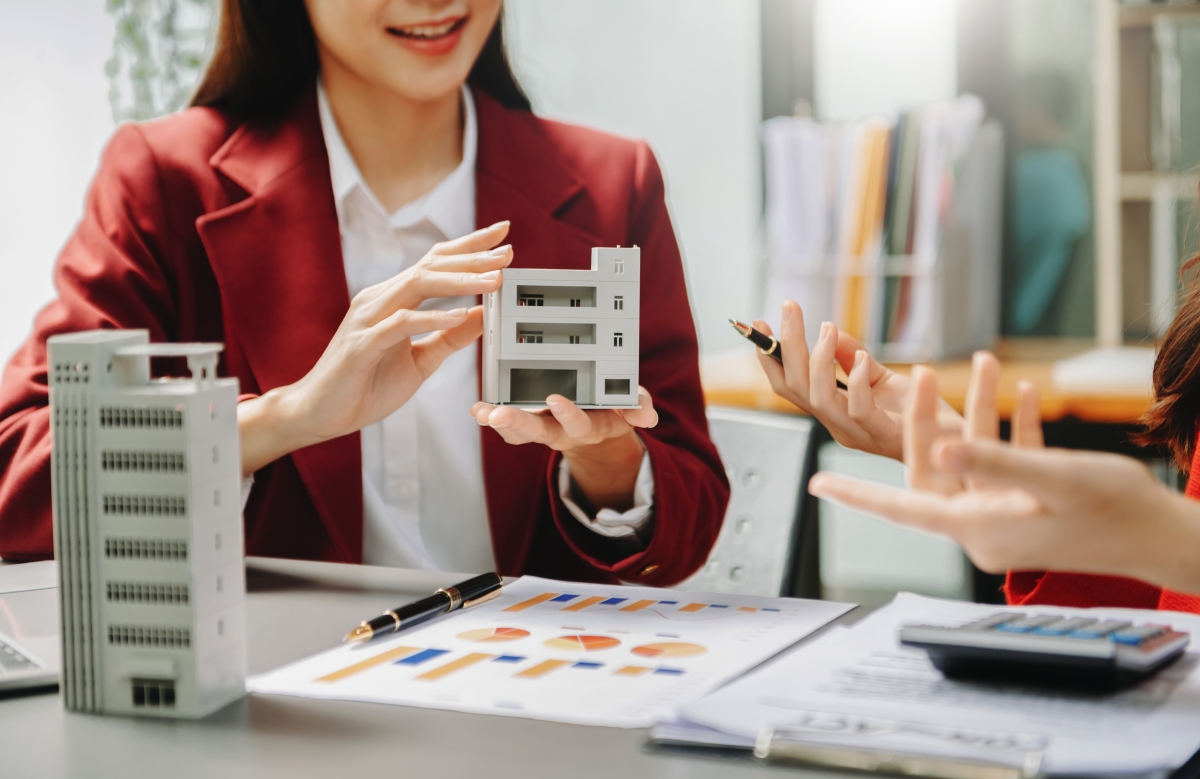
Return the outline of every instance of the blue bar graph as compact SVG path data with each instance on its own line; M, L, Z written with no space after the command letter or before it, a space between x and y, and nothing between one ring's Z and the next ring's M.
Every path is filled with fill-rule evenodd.
M450 650L434 649L426 649L396 662L395 664L411 665L416 666L445 654L449 653Z

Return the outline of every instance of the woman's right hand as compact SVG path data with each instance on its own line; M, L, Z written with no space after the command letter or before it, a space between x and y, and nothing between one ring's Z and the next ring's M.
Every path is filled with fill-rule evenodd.
M294 450L357 431L386 417L408 401L447 356L473 342L482 332L482 308L447 310L417 310L426 299L481 295L497 290L502 284L502 271L512 260L511 246L496 247L508 233L509 222L502 222L451 241L437 244L414 266L357 294L336 333L315 366L301 380L238 404L238 419L244 477ZM412 337L424 333L432 334L413 343Z
M808 484L812 495L904 525L946 536L960 544L978 568L995 574L1008 570L1057 570L1132 577L1185 592L1200 593L1200 566L1195 550L1200 547L1200 505L1164 487L1141 462L1120 455L1044 448L1036 392L1030 384L1019 385L1019 397L1012 421L1012 445L997 441L994 356L976 355L964 439L937 436L931 413L936 396L936 379L929 369L915 370L912 399L905 415L908 475L912 490L898 489L829 473L818 474Z
M837 442L847 447L900 460L904 455L903 414L912 386L912 380L890 370L872 358L855 338L838 331L835 325L826 321L810 355L806 342L803 314L799 305L791 300L783 304L781 341L782 365L760 352L759 360L775 392L821 422ZM939 399L936 403L934 417L942 435L961 435L964 419L950 405ZM847 375L847 390L838 389L835 369L839 364ZM770 336L771 330L765 322L755 321L754 327Z

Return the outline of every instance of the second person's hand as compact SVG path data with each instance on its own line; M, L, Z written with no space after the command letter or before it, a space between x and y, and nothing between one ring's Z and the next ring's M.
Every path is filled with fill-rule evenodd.
M825 322L810 354L808 350L802 309L793 300L783 304L781 335L782 365L766 355L759 354L759 360L775 392L821 422L836 441L844 446L901 460L904 453L904 432L901 418L913 384L909 378L893 372L870 356L858 340L839 331L833 323ZM934 398L934 420L942 434L960 434L964 420L948 403ZM838 365L847 373L847 390L837 388L836 369ZM755 328L769 335L772 329L761 320L754 323Z

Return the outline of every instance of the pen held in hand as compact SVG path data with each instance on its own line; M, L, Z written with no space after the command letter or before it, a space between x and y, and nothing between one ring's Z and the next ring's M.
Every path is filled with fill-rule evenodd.
M385 612L380 616L362 623L343 638L343 642L366 641L376 637L391 634L452 611L477 605L499 596L504 581L497 573L486 573L453 586L437 590L433 595L403 606Z
M762 353L782 364L781 342L771 336L765 334L746 324L734 319L728 319L730 323L737 332L758 347ZM837 387L844 390L848 387L841 381L837 380Z

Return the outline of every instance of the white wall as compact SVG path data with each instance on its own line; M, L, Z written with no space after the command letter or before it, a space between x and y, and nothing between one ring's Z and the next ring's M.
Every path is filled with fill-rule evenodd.
M0 5L0 137L0 363L5 362L29 332L35 312L53 298L51 264L82 214L84 194L97 166L100 151L113 129L104 66L111 48L114 28L101 0L39 0L31 3L6 0Z
M815 113L824 120L849 120L875 113L890 113L916 104L953 97L956 92L956 0L817 0L814 15L814 85Z
M741 343L725 321L730 317L751 317L757 312L760 202L758 127L761 116L760 44L758 3L742 0L506 0L514 66L538 113L649 141L664 171L672 216L683 253L702 349L709 351Z

